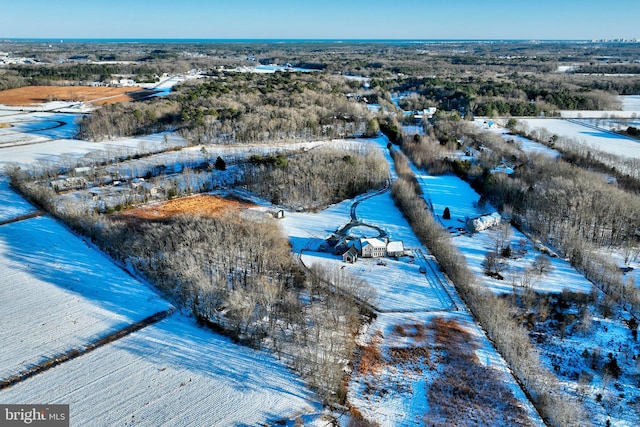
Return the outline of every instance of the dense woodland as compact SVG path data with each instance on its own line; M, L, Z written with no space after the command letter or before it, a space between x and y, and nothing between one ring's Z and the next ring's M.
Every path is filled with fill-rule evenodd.
M262 157L250 159L244 174L243 183L253 192L277 205L283 205L291 209L316 210L328 205L352 198L371 189L382 188L387 183L389 176L388 164L379 151L364 147L358 152L323 148L312 150L292 157L285 162Z
M213 77L206 85L183 89L174 123L183 128L198 128L194 136L205 141L220 138L261 139L295 135L301 138L301 126L306 126L314 137L325 135L320 127L335 119L350 122L363 115L342 104L343 99L332 99L330 94L362 91L357 84L345 86L345 80L292 76L280 72L277 76L238 75L227 70L260 64L291 64L325 75L351 75L371 78L368 96L391 103L390 94L412 93L411 98L399 100L402 107L409 110L435 106L441 109L458 111L462 114L527 116L552 113L561 109L617 109L613 95L640 94L639 57L635 44L606 42L595 43L527 42L485 43L477 42L439 43L316 43L311 50L305 43L180 43L92 44L90 48L80 43L37 44L6 41L0 43L0 50L27 59L30 63L10 65L0 68L0 89L27 85L105 82L116 76L126 76L142 81L155 81L164 73L177 73L198 70ZM150 117L136 118L137 124L105 129L105 119L96 117L95 129L86 129L85 137L102 138L129 132L125 128L149 132L157 128ZM247 115L247 124L242 126L224 126L225 115ZM123 112L115 108L112 122L121 122ZM346 130L333 130L334 134L351 134L354 129L348 126ZM169 118L158 112L155 119L162 125ZM569 67L567 72L556 72L561 64ZM300 110L302 119L286 108ZM276 118L275 130L266 125ZM331 115L322 107L333 108L336 114ZM263 127L258 129L251 125L260 120ZM205 121L207 130L200 128ZM144 117L146 107L140 108Z
M87 117L80 124L80 136L92 140L153 133L165 129L175 129L188 140L197 143L258 143L279 141L322 139L360 135L377 130L371 122L372 118L365 105L349 99L345 96L359 86L341 78L311 73L302 74L286 73L260 74L231 72L221 73L212 78L180 85L167 99L158 99L132 104L117 104L106 107Z
M230 215L217 218L178 217L163 222L142 222L102 218L84 224L86 232L106 251L123 262L129 263L174 301L194 314L202 323L252 346L268 348L287 361L316 389L323 400L336 404L345 396L341 377L355 345L354 338L364 314L354 301L333 290L337 288L364 301L370 300L375 294L367 284L343 273L316 269L307 273L293 260L288 242L273 219L248 219Z

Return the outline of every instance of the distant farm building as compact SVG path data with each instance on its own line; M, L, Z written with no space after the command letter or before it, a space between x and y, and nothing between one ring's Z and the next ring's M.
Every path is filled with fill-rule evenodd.
M274 211L272 212L272 216L276 219L280 219L284 218L285 215L284 210L280 209L281 210Z

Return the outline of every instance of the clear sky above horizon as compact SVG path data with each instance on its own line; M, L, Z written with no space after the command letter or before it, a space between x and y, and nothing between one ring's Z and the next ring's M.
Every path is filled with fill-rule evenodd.
M240 1L200 0L111 0L107 1L53 0L2 0L0 11L0 38L262 38L287 39L291 38L314 39L611 39L615 38L640 39L640 0L539 0L535 1L479 0L402 0L398 1L380 0L244 0Z

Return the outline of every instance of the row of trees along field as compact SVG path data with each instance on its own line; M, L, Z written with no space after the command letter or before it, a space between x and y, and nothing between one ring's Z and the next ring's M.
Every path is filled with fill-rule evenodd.
M321 73L300 73L278 72L270 74L222 72L208 80L187 82L177 87L167 100L157 99L141 102L107 106L84 118L80 123L80 137L88 139L102 139L156 132L161 129L176 128L187 140L199 143L258 143L298 139L322 139L360 135L377 131L373 117L364 104L348 99L346 95L359 86L358 82L351 82L341 77L331 76Z
M500 298L483 288L477 286L473 273L469 269L463 256L452 244L448 232L438 224L427 207L406 157L399 151L392 149L396 171L399 177L391 186L393 199L409 222L417 236L435 257L445 273L454 283L459 293L487 333L516 376L533 400L536 407L546 422L554 426L589 425L581 407L571 396L564 392L556 377L544 367L533 344L529 341L528 331L512 318L512 314L514 310L509 301Z
M11 67L14 72L25 79L30 85L39 85L58 84L61 82L99 82L108 83L115 76L127 75L132 76L135 80L141 82L155 82L157 76L162 75L163 71L159 66L146 64L143 62L134 63L103 64L87 63L74 63L60 64L52 66L15 65Z

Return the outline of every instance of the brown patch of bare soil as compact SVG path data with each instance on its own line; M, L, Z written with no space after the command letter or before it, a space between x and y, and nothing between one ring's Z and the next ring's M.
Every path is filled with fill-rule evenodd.
M426 323L406 323L394 325L385 340L380 332L372 337L369 345L361 347L361 359L356 374L364 386L361 394L369 400L383 400L388 395L401 395L413 400L413 384L424 381L426 398L429 403L427 413L412 413L407 415L417 424L440 427L449 426L505 425L528 427L533 425L526 412L509 387L493 367L482 365L476 353L479 344L467 328L456 320L437 317ZM361 409L351 405L351 414L354 426L365 425L376 422L363 416Z
M152 91L136 87L103 87L81 86L28 86L0 91L0 104L11 106L26 106L39 104L52 101L66 101L91 102L98 105L130 101L150 95Z
M367 375L375 375L385 366L385 362L382 356L380 346L383 340L382 332L378 331L372 338L369 344L361 347L361 354L360 361L358 365L358 375L362 376Z
M178 215L185 214L197 216L213 217L217 217L228 213L255 206L249 203L232 200L212 195L197 195L170 200L159 204L127 210L121 213L122 216L126 216L149 220L163 220Z

